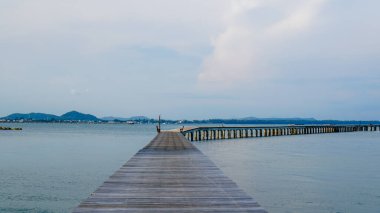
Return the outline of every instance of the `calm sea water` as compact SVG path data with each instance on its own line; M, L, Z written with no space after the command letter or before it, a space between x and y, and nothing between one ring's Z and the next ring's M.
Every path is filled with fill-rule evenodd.
M10 126L21 126L23 131L0 131L0 212L68 212L91 193L116 170L122 166L125 162L154 137L155 129L153 125L126 125L72 124L22 124Z
M214 161L224 172L228 176L240 185L244 190L252 195L270 212L312 213L317 212L338 213L380 213L380 132L356 132L354 133L343 133L256 138L236 140L229 140L197 143L197 147Z
M221 169L247 192L252 195L270 212L356 212L380 212L380 132L360 132L358 133L345 133L246 139L205 142L195 143L199 149L211 158ZM16 124L10 126L23 126L23 131L0 131L0 212L69 212L93 191L116 170L155 136L155 125L77 124ZM176 126L166 126L167 130Z

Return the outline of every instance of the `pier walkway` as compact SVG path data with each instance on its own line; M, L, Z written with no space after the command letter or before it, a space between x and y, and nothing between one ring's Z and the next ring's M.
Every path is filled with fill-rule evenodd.
M189 141L200 141L211 140L232 139L243 138L262 137L280 136L293 135L311 134L334 133L350 132L367 131L380 131L380 125L290 125L286 126L272 125L270 126L234 126L226 127L222 126L206 127L189 127L178 129Z
M144 148L134 156L121 168L117 171L73 211L74 213L97 212L194 212L247 212L262 213L266 212L256 201L237 186L232 180L225 176L221 170L206 156L202 153L180 133L176 132L161 132Z

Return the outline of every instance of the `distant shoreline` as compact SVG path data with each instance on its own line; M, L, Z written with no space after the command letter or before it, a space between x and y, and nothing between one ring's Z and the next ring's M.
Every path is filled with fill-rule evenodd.
M380 124L380 121L352 121L330 120L316 120L312 121L306 120L231 120L213 119L208 120L196 120L192 121L182 120L161 120L161 124L193 125L195 124L200 125L214 124L227 125L235 125L239 124L246 125L272 124L289 125L343 125L341 124L350 125L376 125ZM152 120L121 121L105 121L101 120L97 121L82 121L78 120L68 121L56 121L34 120L0 120L0 123L20 124L23 123L41 123L74 124L125 124L129 125L140 124L157 124L158 120L150 119Z
M100 124L107 123L114 124L112 123L125 124L157 124L159 120L146 117L147 116L135 116L127 118L109 116L109 117L98 118L95 115L82 113L77 111L71 111L59 116L51 114L41 113L14 113L0 119L0 123L6 122L11 123L89 123ZM186 125L190 124L192 125L197 124L201 125L208 124L245 124L275 124L316 125L332 125L336 124L355 125L363 124L367 125L372 124L380 124L380 121L372 120L374 121L348 120L318 120L314 118L301 118L297 117L291 118L268 118L246 117L245 118L229 119L221 119L217 118L196 120L180 119L173 120L169 119L162 119L160 120L162 124L175 124Z

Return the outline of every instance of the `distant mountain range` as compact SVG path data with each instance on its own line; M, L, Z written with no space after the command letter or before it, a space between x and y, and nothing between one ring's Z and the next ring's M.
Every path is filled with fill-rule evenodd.
M275 120L277 121L281 120L296 121L302 120L307 121L316 121L316 119L314 118L296 118L298 117L294 118L265 118L249 117L244 117L246 118L241 118L236 120L262 120L271 121Z
M28 114L17 113L11 114L5 117L0 118L2 120L18 121L22 120L27 121L52 122L69 121L74 121L79 122L77 121L90 122L98 122L119 121L123 122L128 121L146 121L151 120L147 117L143 116L134 116L129 118L115 117L110 116L101 118L97 118L96 116L90 114L86 114L79 112L75 111L71 111L59 116L51 114L41 113L26 113Z
M0 119L11 120L39 120L44 121L59 120L60 118L60 116L52 115L53 114L37 113L27 113L29 114L14 113Z
M145 116L135 116L127 118L119 117L107 116L109 117L103 117L100 119L107 121L142 121L149 120L151 119Z
M155 119L152 119L145 116L135 116L127 118L121 117L115 117L111 116L100 118L90 114L86 114L75 111L71 111L59 116L51 114L41 113L27 113L29 114L14 113L0 119L0 121L35 122L101 122L108 123L106 122L115 123L155 123L159 122ZM330 120L318 120L314 118L266 118L248 117L243 118L229 119L214 119L192 120L169 120L161 119L161 123L172 124L195 124L199 125L208 124L296 124L300 125L305 124L380 124L380 121L359 121L351 120L353 121Z
M86 114L75 111L71 111L59 116L51 114L39 113L31 113L25 114L17 113L11 114L5 117L4 117L0 119L7 120L17 120L38 121L98 121L102 120L100 119L95 116L90 114Z

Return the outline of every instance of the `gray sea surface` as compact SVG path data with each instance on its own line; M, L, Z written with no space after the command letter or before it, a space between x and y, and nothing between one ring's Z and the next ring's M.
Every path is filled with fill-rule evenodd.
M91 193L140 149L155 136L155 127L151 125L101 124L71 124L37 123L25 124L1 124L14 127L22 127L23 131L0 131L0 212L69 212Z
M380 132L352 132L350 133L341 133L306 135L269 137L265 138L255 138L232 140L223 140L208 142L197 142L197 147L212 160L231 178L243 189L250 194L263 206L270 212L277 213L289 212L296 213L380 213Z
M220 167L226 174L270 212L331 212L335 213L380 212L380 132L356 132L354 133L343 133L289 136L201 142L195 142L196 146ZM40 123L24 124L6 124L6 126L23 127L23 131L0 131L0 212L69 212L91 193L140 149L146 145L156 134L154 125L98 124L52 124ZM165 130L177 127L166 125Z

